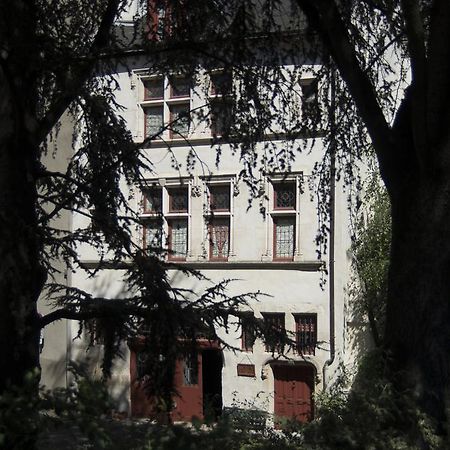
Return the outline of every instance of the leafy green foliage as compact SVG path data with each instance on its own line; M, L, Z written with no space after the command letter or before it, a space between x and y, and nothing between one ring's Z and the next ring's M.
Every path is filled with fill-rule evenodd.
M370 353L361 361L357 377L350 391L344 388L346 383L338 383L327 393L320 396L318 400L318 419L304 427L305 448L323 450L341 448L349 449L400 450L429 448L438 450L446 447L445 441L437 434L432 420L423 414L417 405L414 392L409 391L399 392L392 383L385 355L379 349Z
M257 431L253 431L251 424L252 419L242 417L242 421L238 431L234 428L228 418L222 419L216 425L209 429L201 427L191 428L180 426L175 426L153 429L149 432L147 444L142 447L146 450L215 450L219 448L227 448L231 450L296 450L301 448L301 437L297 435L275 431L271 428L266 427Z
M22 389L16 386L12 386L0 395L0 448L21 448L25 449L33 441L40 430L39 409L41 402L34 395L38 381L39 374L37 370L26 375Z
M104 428L102 421L104 418L111 414L112 404L104 381L90 377L86 366L82 364L80 365L73 365L70 370L73 377L71 385L66 389L57 389L53 391L47 391L42 393L42 401L41 408L55 412L56 417L46 416L43 410L42 412L47 422L47 427L56 427L68 424L92 444L96 448L111 448L112 444L111 440Z
M379 177L373 173L368 178L365 184L364 215L359 221L357 225L352 246L353 258L353 266L357 275L356 285L353 286L352 293L353 297L352 306L356 315L364 320L368 319L375 345L379 346L382 344L385 321L387 297L387 281L389 264L391 232L390 201Z

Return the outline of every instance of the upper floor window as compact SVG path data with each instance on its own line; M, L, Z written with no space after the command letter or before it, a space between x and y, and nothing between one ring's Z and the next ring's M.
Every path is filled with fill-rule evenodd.
M285 313L262 313L267 331L268 335L266 337L265 350L267 352L276 353L274 352L283 353L283 340L282 338L285 332Z
M303 117L318 122L320 118L320 111L318 95L318 84L317 79L313 78L303 79L300 82L302 100L302 111Z
M158 100L164 98L164 78L154 78L152 79L148 79L143 81L144 89L144 100Z
M178 36L186 33L189 28L188 13L187 6L184 1L175 2L166 0L148 0L148 39L155 41L160 41L168 38L172 36Z
M148 35L149 39L154 40L162 40L165 36L167 31L168 25L168 21L166 15L167 11L166 10L167 3L166 0L149 0L147 4L148 4Z
M143 194L144 208L143 208L145 213L160 213L162 210L162 190L159 188L154 187L144 190Z
M296 234L295 217L277 217L273 219L274 225L274 259L282 259L293 260L295 249L295 238Z
M143 240L144 247L155 253L166 253L169 260L185 260L188 253L189 245L189 190L188 186L169 186L164 188L156 187L144 190L143 195L143 214L142 218L144 231Z
M168 188L169 200L169 212L173 213L174 212L181 212L188 213L188 193L186 188Z
M232 88L232 77L230 72L218 71L210 74L210 82L211 80L210 89L210 94L213 96L223 96L231 94Z
M216 99L211 101L211 114L210 118L211 128L211 133L214 137L218 137L223 136L229 134L232 121L232 106L231 102L225 99Z
M185 104L170 105L170 116L169 123L170 137L173 138L181 137L182 138L188 136L190 127L190 107L189 103Z
M169 201L167 218L168 228L168 239L169 259L178 260L184 260L186 257L188 249L188 217L187 215L189 206L188 195L188 190L186 187L178 188L167 188Z
M230 185L209 185L210 205L210 210L215 212L224 211L230 211Z
M185 357L183 363L183 384L186 386L198 385L198 354L194 351Z
M293 260L296 251L297 239L297 185L296 180L284 180L279 182L273 182L273 191L272 208L271 212L273 227L273 258L276 260Z
M155 106L145 106L144 109L145 118L144 127L144 133L146 138L156 139L160 138L163 132L164 128L164 109L163 105L157 105Z
M253 313L245 313L241 318L241 327L242 331L241 340L241 348L243 351L252 352L255 340L255 331L252 325L252 322L254 319Z
M148 250L152 253L159 254L163 251L163 226L162 222L160 218L156 217L148 218L148 217L143 220L143 242L144 248Z
M144 113L144 139L185 139L189 137L191 125L191 80L187 77L176 75L166 77L162 77L142 78L143 93L142 100L140 104Z
M190 97L191 84L191 80L187 77L183 77L171 76L169 78L170 94L170 98Z
M229 218L211 218L209 225L210 255L210 260L224 260L228 259L229 250L230 232L230 223Z
M211 133L214 137L218 137L228 135L231 127L233 115L233 106L230 95L232 92L232 73L220 70L210 73L210 117Z
M227 184L210 184L208 188L209 214L207 218L208 224L209 246L209 258L212 260L227 260L230 252L231 224L231 187L228 182Z
M310 355L314 355L317 342L317 314L296 314L294 315L296 327L296 346L298 354Z
M274 184L274 209L289 209L294 210L296 207L296 187L295 182L284 182L280 183Z

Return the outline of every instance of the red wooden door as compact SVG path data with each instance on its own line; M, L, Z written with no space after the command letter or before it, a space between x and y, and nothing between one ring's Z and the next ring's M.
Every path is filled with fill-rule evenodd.
M272 368L274 376L274 413L276 417L292 419L302 422L307 422L313 418L313 401L312 396L314 389L314 369L309 366L274 365Z
M174 407L171 413L172 420L177 421L190 421L194 416L203 419L203 399L202 376L202 360L201 353L197 352L192 358L177 360L176 365L174 379L174 386L178 394L173 396ZM141 380L138 371L140 352L132 350L130 354L131 410L132 417L143 417L156 418L155 409L155 403L153 398L149 397L145 391L145 375Z
M171 414L173 421L191 421L193 417L203 419L203 391L202 368L202 352L198 352L190 358L185 358L177 361L174 381L174 385L178 395L174 395L174 408Z

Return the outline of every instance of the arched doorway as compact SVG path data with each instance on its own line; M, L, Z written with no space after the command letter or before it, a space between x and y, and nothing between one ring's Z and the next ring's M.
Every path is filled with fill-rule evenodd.
M301 422L307 422L313 419L314 413L314 408L313 397L314 389L315 369L312 365L306 364L290 364L271 364L274 377L274 410L275 420L280 419L289 419Z

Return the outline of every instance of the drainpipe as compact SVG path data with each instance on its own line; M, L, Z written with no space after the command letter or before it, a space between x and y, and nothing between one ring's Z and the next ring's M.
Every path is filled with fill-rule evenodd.
M324 363L322 376L323 378L323 391L327 386L326 377L328 368L332 365L335 359L335 187L336 169L335 126L335 74L334 69L331 69L330 92L331 97L330 102L330 190L329 207L330 219L329 242L329 327L330 355L329 359Z

